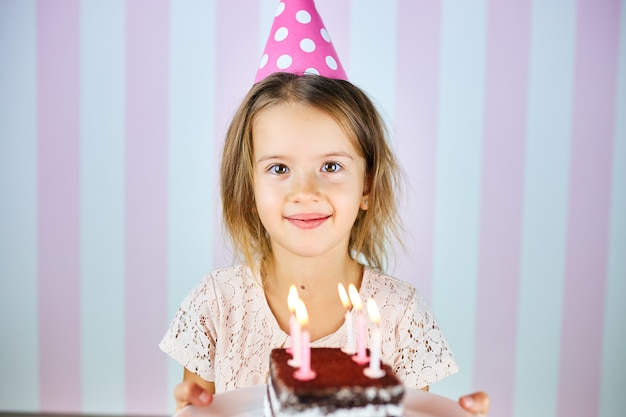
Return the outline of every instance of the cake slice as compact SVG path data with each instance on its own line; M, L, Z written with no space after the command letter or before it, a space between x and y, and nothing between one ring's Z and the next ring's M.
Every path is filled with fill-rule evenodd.
M270 373L264 407L265 417L300 416L336 416L401 417L403 413L402 401L404 394L404 387L388 365L382 364L382 368L387 374L380 379L370 379L362 373L366 366L357 364L350 356L335 348L311 348L311 367L318 375L311 381L298 381L293 375L295 369L286 362L292 357L283 349L274 349L270 356Z

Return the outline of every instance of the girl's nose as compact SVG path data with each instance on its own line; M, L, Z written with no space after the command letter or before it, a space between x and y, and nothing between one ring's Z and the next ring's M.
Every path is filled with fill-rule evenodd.
M298 202L315 201L319 196L320 189L318 176L314 173L308 172L300 172L292 177L293 180L292 184L291 195L292 200Z

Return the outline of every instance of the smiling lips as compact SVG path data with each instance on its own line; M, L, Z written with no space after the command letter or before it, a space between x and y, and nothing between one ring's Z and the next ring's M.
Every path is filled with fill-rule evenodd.
M332 216L329 215L316 213L307 213L305 214L300 214L285 216L285 219L295 226L301 229L312 229L316 228L321 225Z

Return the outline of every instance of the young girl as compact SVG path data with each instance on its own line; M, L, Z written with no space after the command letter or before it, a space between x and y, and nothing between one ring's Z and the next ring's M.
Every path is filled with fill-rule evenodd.
M350 82L318 76L275 73L254 85L236 113L226 136L221 165L221 193L225 226L245 264L214 272L203 279L184 300L160 345L161 349L184 366L183 382L174 390L178 408L188 404L209 404L214 393L267 382L270 349L290 346L288 295L290 286L295 285L308 310L312 346L342 347L346 342L345 311L337 291L338 283L357 286L362 300L374 298L381 311L383 335L382 356L407 387L421 389L458 370L450 348L435 319L413 287L382 272L386 263L385 251L393 238L399 236L395 198L399 174L398 164L386 141L381 118L368 97ZM488 399L479 392L460 401L468 410L487 413Z

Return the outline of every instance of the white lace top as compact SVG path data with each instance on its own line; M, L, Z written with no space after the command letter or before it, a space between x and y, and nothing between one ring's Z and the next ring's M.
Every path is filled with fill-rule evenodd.
M258 277L254 278L249 268L243 265L216 271L204 278L185 298L160 344L161 349L190 371L215 384L216 393L267 382L270 349L291 345L290 336L280 328L270 309ZM382 331L382 359L391 366L407 387L421 388L458 371L458 367L446 340L435 319L416 290L408 284L365 267L360 292L363 301L373 297L379 307L382 318L380 323ZM311 343L315 347L343 347L346 343L346 323L338 331ZM367 319L368 333L371 329L371 323Z

